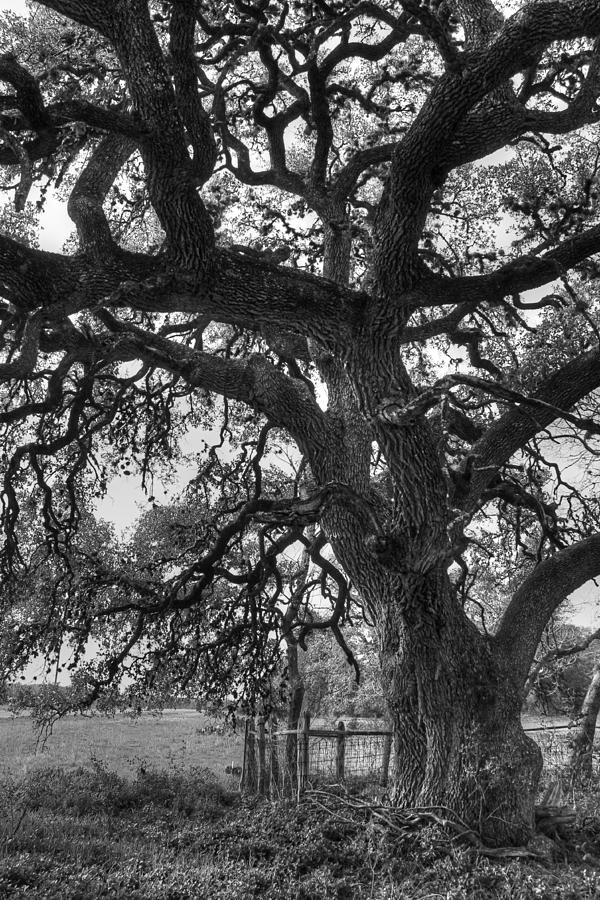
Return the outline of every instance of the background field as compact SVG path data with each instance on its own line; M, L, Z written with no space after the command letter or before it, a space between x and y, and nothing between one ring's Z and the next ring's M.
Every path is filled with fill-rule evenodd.
M42 743L30 717L0 717L0 773L19 775L34 769L56 766L71 768L88 765L95 759L122 777L133 777L140 767L164 770L178 770L190 768L209 768L228 786L240 779L227 777L225 770L227 765L241 766L243 746L243 732L220 728L218 722L192 710L167 710L161 715L144 714L137 719L119 713L113 717L68 717L56 723L51 734Z
M241 766L243 750L243 720L236 731L209 717L193 710L165 710L161 715L144 714L136 718L121 714L110 717L68 717L56 723L51 734L43 742L28 716L13 717L5 711L0 711L0 773L19 775L37 769L52 766L75 768L96 760L122 777L134 777L140 767L170 771L204 767L215 773L226 787L236 787L239 778L227 776L225 770L228 765ZM568 730L552 731L554 726L568 724L567 717L523 717L523 725L528 728L543 726L544 730L530 735L541 744L547 768L566 764L568 756ZM314 719L314 726L333 725L329 721ZM375 727L370 719L364 727ZM360 729L363 721L353 720Z

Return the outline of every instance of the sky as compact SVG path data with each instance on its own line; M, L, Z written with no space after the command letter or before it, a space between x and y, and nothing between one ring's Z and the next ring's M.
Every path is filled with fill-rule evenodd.
M5 10L12 11L19 14L25 15L27 11L25 0L0 0L0 10Z

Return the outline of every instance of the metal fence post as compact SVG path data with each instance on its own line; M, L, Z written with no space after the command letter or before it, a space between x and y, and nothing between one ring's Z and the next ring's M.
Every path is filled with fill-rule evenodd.
M301 793L305 790L309 775L310 761L309 733L310 729L310 713L304 712L302 719L302 723L299 728L298 743L298 800L300 799Z

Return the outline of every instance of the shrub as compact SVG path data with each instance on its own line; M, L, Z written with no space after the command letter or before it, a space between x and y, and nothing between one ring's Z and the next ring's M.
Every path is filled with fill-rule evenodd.
M0 783L0 803L7 810L9 797L18 798L18 805L30 810L67 811L76 815L98 814L119 815L122 811L147 807L175 809L188 815L200 815L207 819L220 814L223 808L231 804L234 795L225 790L211 770L199 768L170 772L139 768L135 780L131 781L108 769L104 763L93 759L90 766L69 770L57 767L32 770L21 782L9 778Z

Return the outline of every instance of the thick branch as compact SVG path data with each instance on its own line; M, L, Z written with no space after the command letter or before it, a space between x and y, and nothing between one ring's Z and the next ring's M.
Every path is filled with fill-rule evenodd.
M456 385L468 386L487 393L493 397L520 407L531 410L532 414L551 415L553 419L561 418L581 429L596 434L600 434L600 424L592 419L584 419L537 396L528 396L507 386L503 383L470 375L452 374L444 377L406 403L393 397L386 398L382 401L378 410L378 417L385 421L399 425L408 422L425 413L439 402L441 398L448 395L452 387ZM596 360L600 359L596 350L595 352Z
M8 53L0 56L0 79L7 82L13 86L16 92L16 104L25 118L29 127L39 136L34 140L24 145L24 149L31 160L47 155L58 147L58 135L55 125L45 107L38 82L16 59L13 54ZM13 146L3 151L0 157L0 162L17 163L21 161Z
M444 167L449 170L479 159L500 149L528 132L552 134L565 134L597 121L600 115L598 104L600 55L596 46L585 78L579 90L565 109L555 110L530 109L525 106L524 100L516 97L512 88L506 85L504 89L498 89L480 103L466 116L444 154Z
M167 271L163 258L121 251L110 259L91 260L78 256L70 258L30 249L9 238L0 236L0 282L4 296L18 307L30 312L41 306L49 321L60 321L63 317L85 309L93 309L104 306L127 307L152 312L177 312L204 313L212 319L257 331L267 328L288 330L317 339L326 346L340 350L348 345L353 324L361 315L365 304L365 295L347 290L327 280L288 268L275 266L248 254L239 254L224 250L216 250L210 275L198 278Z
M321 73L324 78L328 78L339 64L345 60L352 58L360 58L374 62L384 58L399 43L404 42L414 29L408 28L398 19L396 24L389 33L378 44L369 44L355 41L341 42L327 55L321 66Z
M366 169L389 161L396 146L396 142L389 142L357 151L335 176L332 187L332 193L345 199L352 193L360 176Z
M83 100L64 100L48 106L47 111L50 118L55 125L64 125L65 123L78 121L99 129L122 135L138 140L144 136L145 130L139 121L133 116L116 109L101 107Z
M99 312L98 317L112 331L125 337L119 348L120 353L132 350L137 358L182 377L189 388L203 388L250 405L263 414L275 424L286 429L298 443L303 452L312 457L325 440L326 421L311 392L304 382L286 376L261 355L255 355L244 361L225 359L194 349L119 320L105 312Z
M489 46L466 54L462 71L448 73L439 79L414 122L395 152L374 230L376 242L375 271L384 296L389 300L423 277L416 249L429 209L431 195L449 170L447 159L457 144L457 132L469 112L484 98L536 58L540 51L554 41L586 36L595 37L600 33L600 8L595 0L582 0L566 3L556 1L530 4L509 19Z
M30 162L47 157L56 151L59 145L59 136L58 127L73 122L81 122L104 131L125 136L137 140L144 136L145 131L142 125L133 117L114 109L100 107L84 101L76 100L68 100L49 105L46 109L48 126L40 129L36 137L19 145ZM25 110L21 110L22 118L15 119L14 115L4 114L0 116L0 121L6 146L0 148L0 165L14 165L23 163L21 153L4 133L17 132L25 128L36 131Z
M595 225L583 232L563 240L552 250L541 256L526 255L510 262L494 271L483 275L454 278L438 277L425 279L401 297L402 304L412 309L460 304L458 308L440 320L444 331L481 304L487 302L498 303L506 297L541 287L553 281L591 256L600 252L600 225ZM406 329L406 335L409 340L442 332L435 321L427 325Z
M148 193L166 234L169 255L181 266L194 271L207 269L214 246L214 233L210 217L196 190L197 173L188 152L184 126L173 87L145 0L123 0L114 9L114 21L111 26L111 37L127 78L134 105L149 133L140 142L140 150L146 171ZM193 119L195 153L206 162L213 151L208 130ZM189 102L190 84L186 79L183 88Z
M460 20L464 30L466 46L471 50L486 46L493 39L500 29L504 20L502 15L491 0L451 0L451 5Z
M174 5L171 16L170 29L170 46L174 72L175 89L179 102L179 106L193 149L193 168L199 184L204 184L212 173L217 156L217 151L209 117L199 100L194 49L195 14L192 3L180 3Z
M591 579L600 575L600 534L596 534L556 553L539 564L514 595L501 620L493 641L498 657L508 661L515 679L524 683L545 626L556 609L571 593Z
M101 259L104 254L114 251L114 243L108 222L103 210L102 205L120 170L135 149L135 145L131 139L117 135L109 134L95 147L88 162L79 176L68 201L68 213L76 225L81 247Z
M600 92L600 41L596 40L586 76L580 88L566 110L553 111L545 110L527 110L528 126L530 130L548 133L567 133L585 124L597 121L600 117L600 107L598 103L598 96Z
M36 0L41 5L51 9L83 25L93 28L102 33L106 34L109 28L111 20L111 8L114 4L112 0Z
M539 387L531 397L549 406L539 405L531 414L525 409L511 409L499 418L473 447L475 464L465 507L472 508L477 502L482 492L492 481L499 467L508 460L541 430L552 424L557 418L556 408L568 411L580 400L600 385L600 353L596 348L579 356L558 370Z

